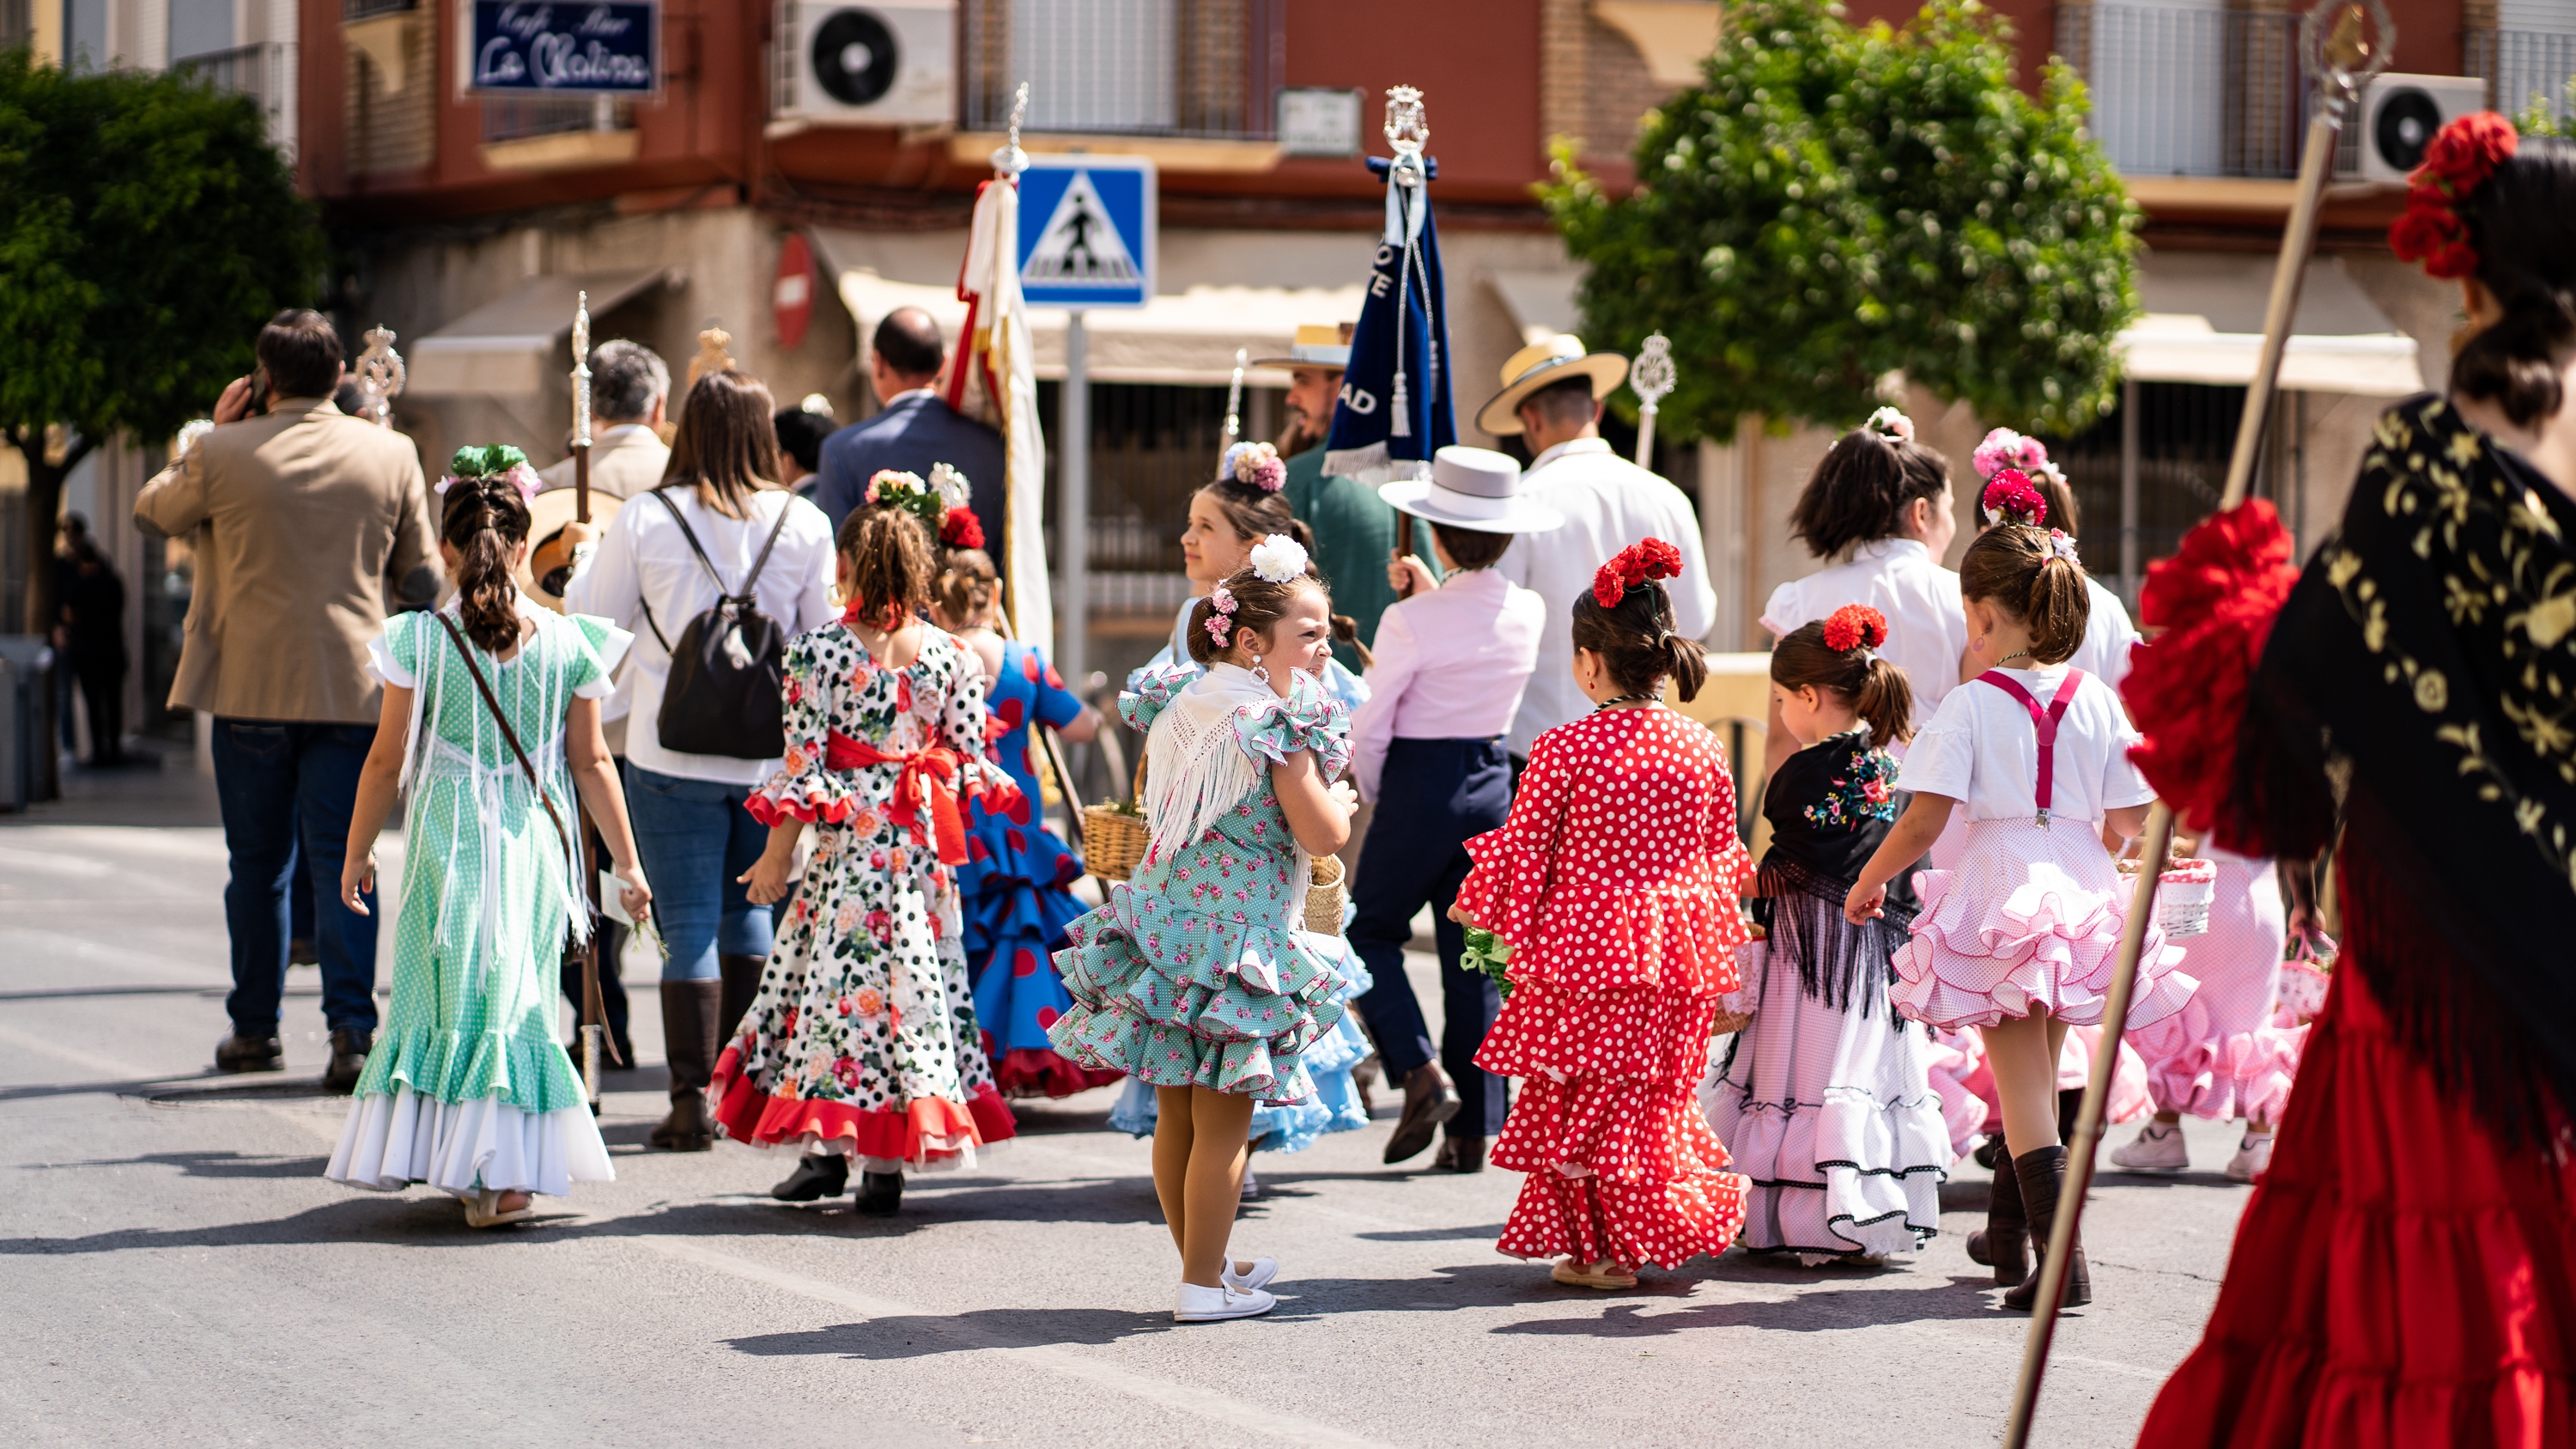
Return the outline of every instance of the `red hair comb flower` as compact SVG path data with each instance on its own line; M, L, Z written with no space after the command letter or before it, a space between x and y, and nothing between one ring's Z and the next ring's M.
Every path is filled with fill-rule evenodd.
M939 534L941 543L948 547L962 549L981 549L985 543L985 536L978 518L970 508L961 506L948 509L942 523Z
M1823 639L1828 648L1838 653L1845 653L1862 646L1876 648L1884 644L1887 637L1887 626L1884 614L1875 608L1855 603L1841 606L1823 624Z
M1651 537L1622 550L1596 572L1592 590L1594 601L1604 608L1615 608L1627 591L1654 580L1677 577L1682 570L1682 555L1676 545Z
M2045 499L2025 473L2012 467L1997 471L1981 495L1981 505L1988 525L2006 522L2036 527L2045 520L2047 510Z
M2393 253L2402 261L2422 262L2428 275L2442 280L2472 276L2479 262L2459 207L2518 150L2519 134L2505 117L2487 110L2457 117L2439 130L2428 147L2422 164L2411 175L2406 209L2391 226L2388 236Z

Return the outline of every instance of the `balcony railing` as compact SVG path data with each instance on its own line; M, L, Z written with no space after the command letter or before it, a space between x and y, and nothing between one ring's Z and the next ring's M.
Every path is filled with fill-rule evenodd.
M295 47L292 43L266 42L190 57L179 61L172 69L190 74L218 92L250 97L259 106L269 140L292 157L295 146Z
M2515 118L2535 103L2541 104L2563 122L2576 116L2576 97L2571 97L2570 82L2576 80L2576 33L2505 30L2469 31L2464 38L2464 72L2488 81L2490 106Z
M578 132L632 129L634 101L627 98L581 95L541 96L489 96L482 100L481 140L488 143Z
M2058 51L2087 79L2092 101L2091 131L2126 175L2285 177L2296 174L2305 103L2298 56L2297 14L2172 8L2116 4L2062 5L2056 10Z
M1016 85L1026 80L1032 88L1028 130L1215 139L1269 139L1275 134L1274 95L1284 79L1286 0L963 0L962 125L971 130L998 130L1007 124Z

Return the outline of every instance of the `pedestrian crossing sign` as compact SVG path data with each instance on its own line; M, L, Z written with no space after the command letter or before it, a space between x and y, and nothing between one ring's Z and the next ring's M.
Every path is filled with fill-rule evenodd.
M1154 164L1148 157L1077 154L1031 156L1020 178L1018 253L1023 296L1030 304L1094 308L1141 307L1153 294L1156 268L1158 183Z

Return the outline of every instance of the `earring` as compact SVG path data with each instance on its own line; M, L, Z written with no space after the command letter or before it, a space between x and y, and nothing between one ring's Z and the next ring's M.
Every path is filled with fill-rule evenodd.
M1271 677L1262 662L1262 656L1254 653L1251 672L1256 679L1267 685L1271 682Z

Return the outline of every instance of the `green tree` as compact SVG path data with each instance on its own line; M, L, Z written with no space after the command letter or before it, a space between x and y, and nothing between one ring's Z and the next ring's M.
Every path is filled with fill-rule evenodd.
M115 71L72 76L17 51L0 52L0 436L24 458L29 481L28 620L39 631L51 620L56 523L64 477L101 442L125 430L156 438L207 412L223 387L251 365L252 342L268 315L314 295L325 255L318 228L249 98L220 95L186 76Z
M1879 379L1896 371L1994 422L2058 434L2079 431L2112 404L2116 372L2111 338L2138 313L2131 281L2138 214L2101 149L2082 134L2088 107L2081 80L2052 59L2037 102L2015 88L2008 27L1974 0L1932 0L1904 29L1846 24L1840 6L1809 0L1747 0L1729 7L1726 34L1695 85L1649 115L1635 153L1636 187L1614 199L1558 145L1554 182L1539 189L1573 256L1589 265L1581 296L1588 334L1630 350L1657 330L1671 338L1679 385L1660 413L1675 433L1730 438L1742 413L1839 425L1857 421L1876 405Z

